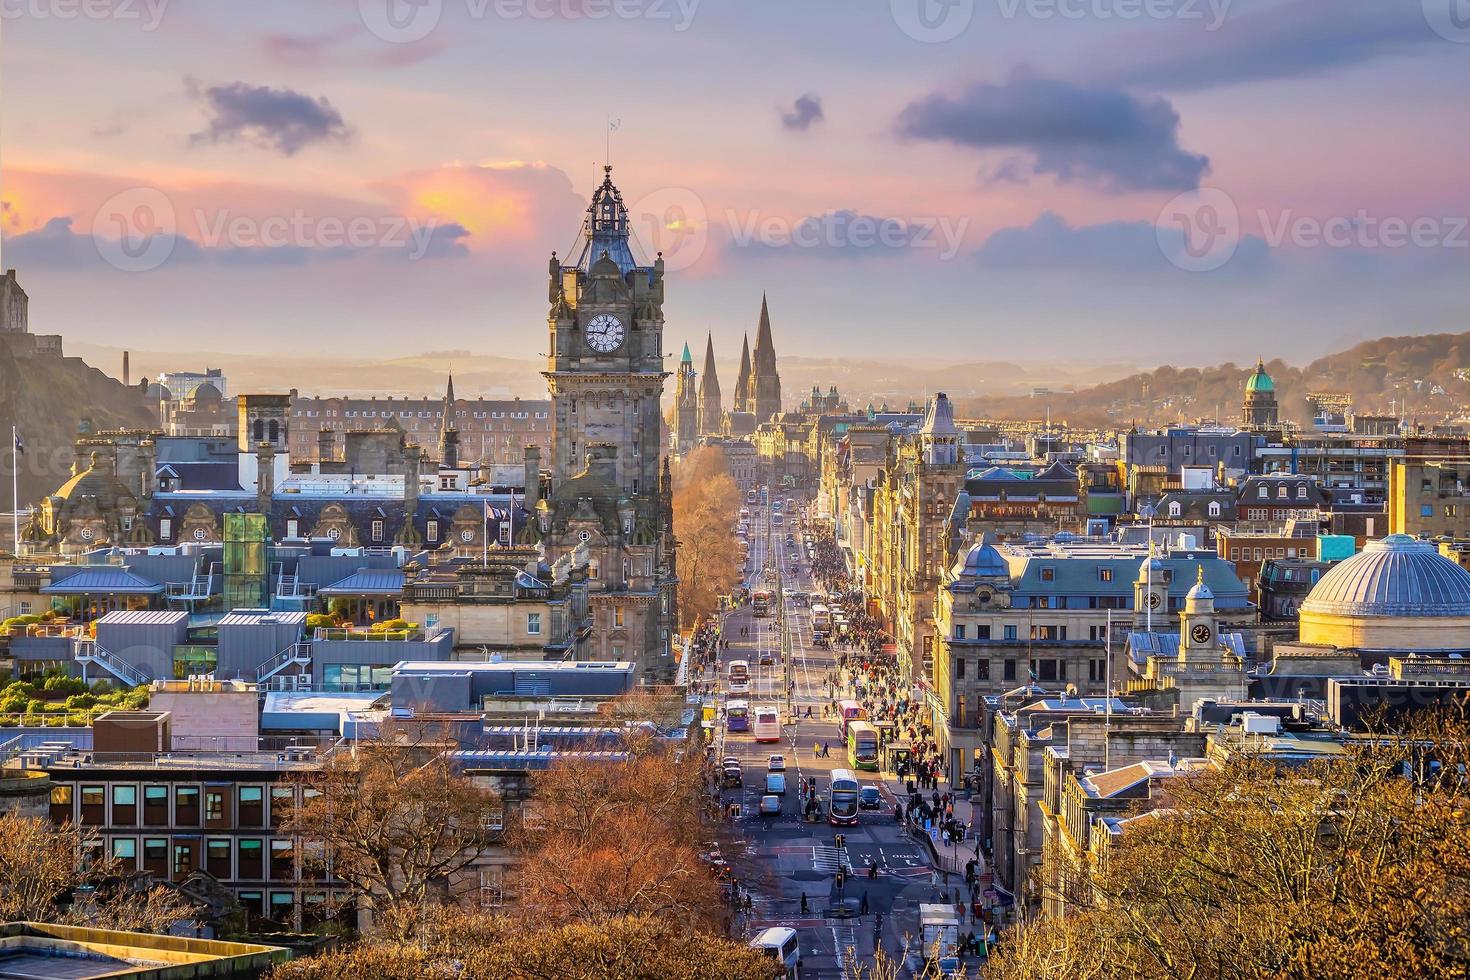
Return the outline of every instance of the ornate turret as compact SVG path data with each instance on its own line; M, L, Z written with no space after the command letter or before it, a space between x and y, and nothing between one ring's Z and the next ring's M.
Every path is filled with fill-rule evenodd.
M687 453L698 439L699 399L690 349L686 341L676 375L674 404L670 413L670 426L674 451L679 454Z
M1279 424L1279 410L1273 380L1266 372L1263 361L1259 359L1256 368L1247 380L1243 408L1243 420L1246 427L1258 429L1273 428Z

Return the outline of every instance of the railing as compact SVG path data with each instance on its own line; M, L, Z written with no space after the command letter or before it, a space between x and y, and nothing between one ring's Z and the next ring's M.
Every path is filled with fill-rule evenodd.
M420 629L377 630L334 627L317 627L314 632L313 639L323 641L386 642L400 642L423 639L423 635Z
M84 665L94 663L104 668L130 687L135 687L149 683L150 678L147 674L97 643L95 639L80 638L75 641L74 660Z
M43 637L78 637L82 635L83 627L77 624L62 622L51 622L12 626L4 635L14 637L32 636Z
M278 583L276 594L278 598L289 599L307 599L315 597L320 587L318 583L302 582L295 576L283 576Z
M311 664L312 660L310 643L299 642L291 644L259 665L257 669L257 682L261 684L290 666L306 666Z

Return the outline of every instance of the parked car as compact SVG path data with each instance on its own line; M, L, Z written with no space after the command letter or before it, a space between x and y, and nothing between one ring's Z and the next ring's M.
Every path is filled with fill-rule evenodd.
M731 788L737 788L743 786L743 770L739 765L733 766L725 766L723 772L723 781L725 786Z
M860 787L859 794L859 807L862 809L879 809L881 806L881 796L879 790L876 786L868 785Z

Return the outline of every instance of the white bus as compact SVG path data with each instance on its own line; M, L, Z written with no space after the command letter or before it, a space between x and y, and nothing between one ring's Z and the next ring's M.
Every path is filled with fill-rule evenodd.
M783 971L782 976L783 980L796 980L801 964L797 931L788 927L771 927L764 930L751 941L751 947L764 953L781 964Z
M811 629L813 636L818 638L830 636L832 627L832 615L828 606L821 604L812 604L811 609Z
M754 720L753 731L754 739L757 743L768 742L780 742L781 729L778 708L768 705L760 705L753 709Z
M745 660L732 660L728 668L728 690L730 694L748 694L750 690L750 680L749 663Z

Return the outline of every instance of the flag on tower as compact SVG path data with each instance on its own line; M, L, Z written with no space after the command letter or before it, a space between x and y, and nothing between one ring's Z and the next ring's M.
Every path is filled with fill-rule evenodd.
M23 455L25 452L25 446L22 438L17 429L14 433L14 448L17 455Z

